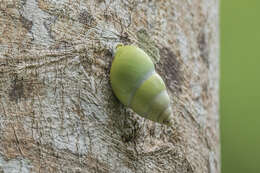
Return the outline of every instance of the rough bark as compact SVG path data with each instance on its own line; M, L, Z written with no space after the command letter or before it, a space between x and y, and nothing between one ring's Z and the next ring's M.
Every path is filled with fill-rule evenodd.
M135 0L37 0L0 0L0 172L129 172L216 173L220 172L218 98L218 84L219 80L218 63L219 50L218 43L218 0ZM113 57L112 52L114 46L120 42L126 44L134 44L144 49L149 55L155 59L157 70L165 80L172 102L172 107L174 111L175 123L171 128L144 119L137 115L131 110L125 107L117 100L112 91L109 82L109 71Z

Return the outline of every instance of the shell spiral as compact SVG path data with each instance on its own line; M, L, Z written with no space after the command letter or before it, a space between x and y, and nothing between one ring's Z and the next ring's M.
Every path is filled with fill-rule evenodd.
M131 108L138 114L143 117L159 123L168 125L172 125L172 111L170 103L170 99L164 82L160 75L156 73L154 65L152 61L148 55L141 49L135 46L131 45L124 46L118 46L115 55L111 68L110 73L110 79L112 88L115 94L120 101L125 105Z

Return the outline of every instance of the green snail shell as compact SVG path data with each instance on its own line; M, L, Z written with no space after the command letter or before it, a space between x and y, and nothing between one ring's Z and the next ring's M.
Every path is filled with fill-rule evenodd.
M132 108L136 113L143 117L159 123L168 125L172 125L172 111L170 103L170 99L165 86L164 82L160 76L156 73L154 65L152 61L148 55L141 49L135 46L131 45L127 45L125 46L121 45L117 47L115 55L110 72L110 79L113 91L119 100L125 105Z

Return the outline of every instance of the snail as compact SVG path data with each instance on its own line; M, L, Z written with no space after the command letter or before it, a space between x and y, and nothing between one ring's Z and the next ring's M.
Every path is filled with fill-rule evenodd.
M124 45L121 44L117 45L115 54L110 71L110 80L113 91L118 99L126 106L131 108L139 115L152 121L171 126L173 121L172 108L171 110L170 98L167 91L164 81L156 71L153 62L149 56L141 49L136 46L132 45Z

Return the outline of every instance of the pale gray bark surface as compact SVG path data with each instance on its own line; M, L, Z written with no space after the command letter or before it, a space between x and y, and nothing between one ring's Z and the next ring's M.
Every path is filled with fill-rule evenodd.
M218 63L219 50L218 29L218 0L135 0L14 0L0 0L0 172L101 172L143 172L152 173L161 172L184 173L220 173L218 97L219 68ZM113 57L111 51L115 45L120 42L126 44L134 44L144 49L155 61L157 70L165 80L172 102L172 107L174 111L175 125L171 128L144 119L125 107L117 100L112 91L109 82L109 71Z

